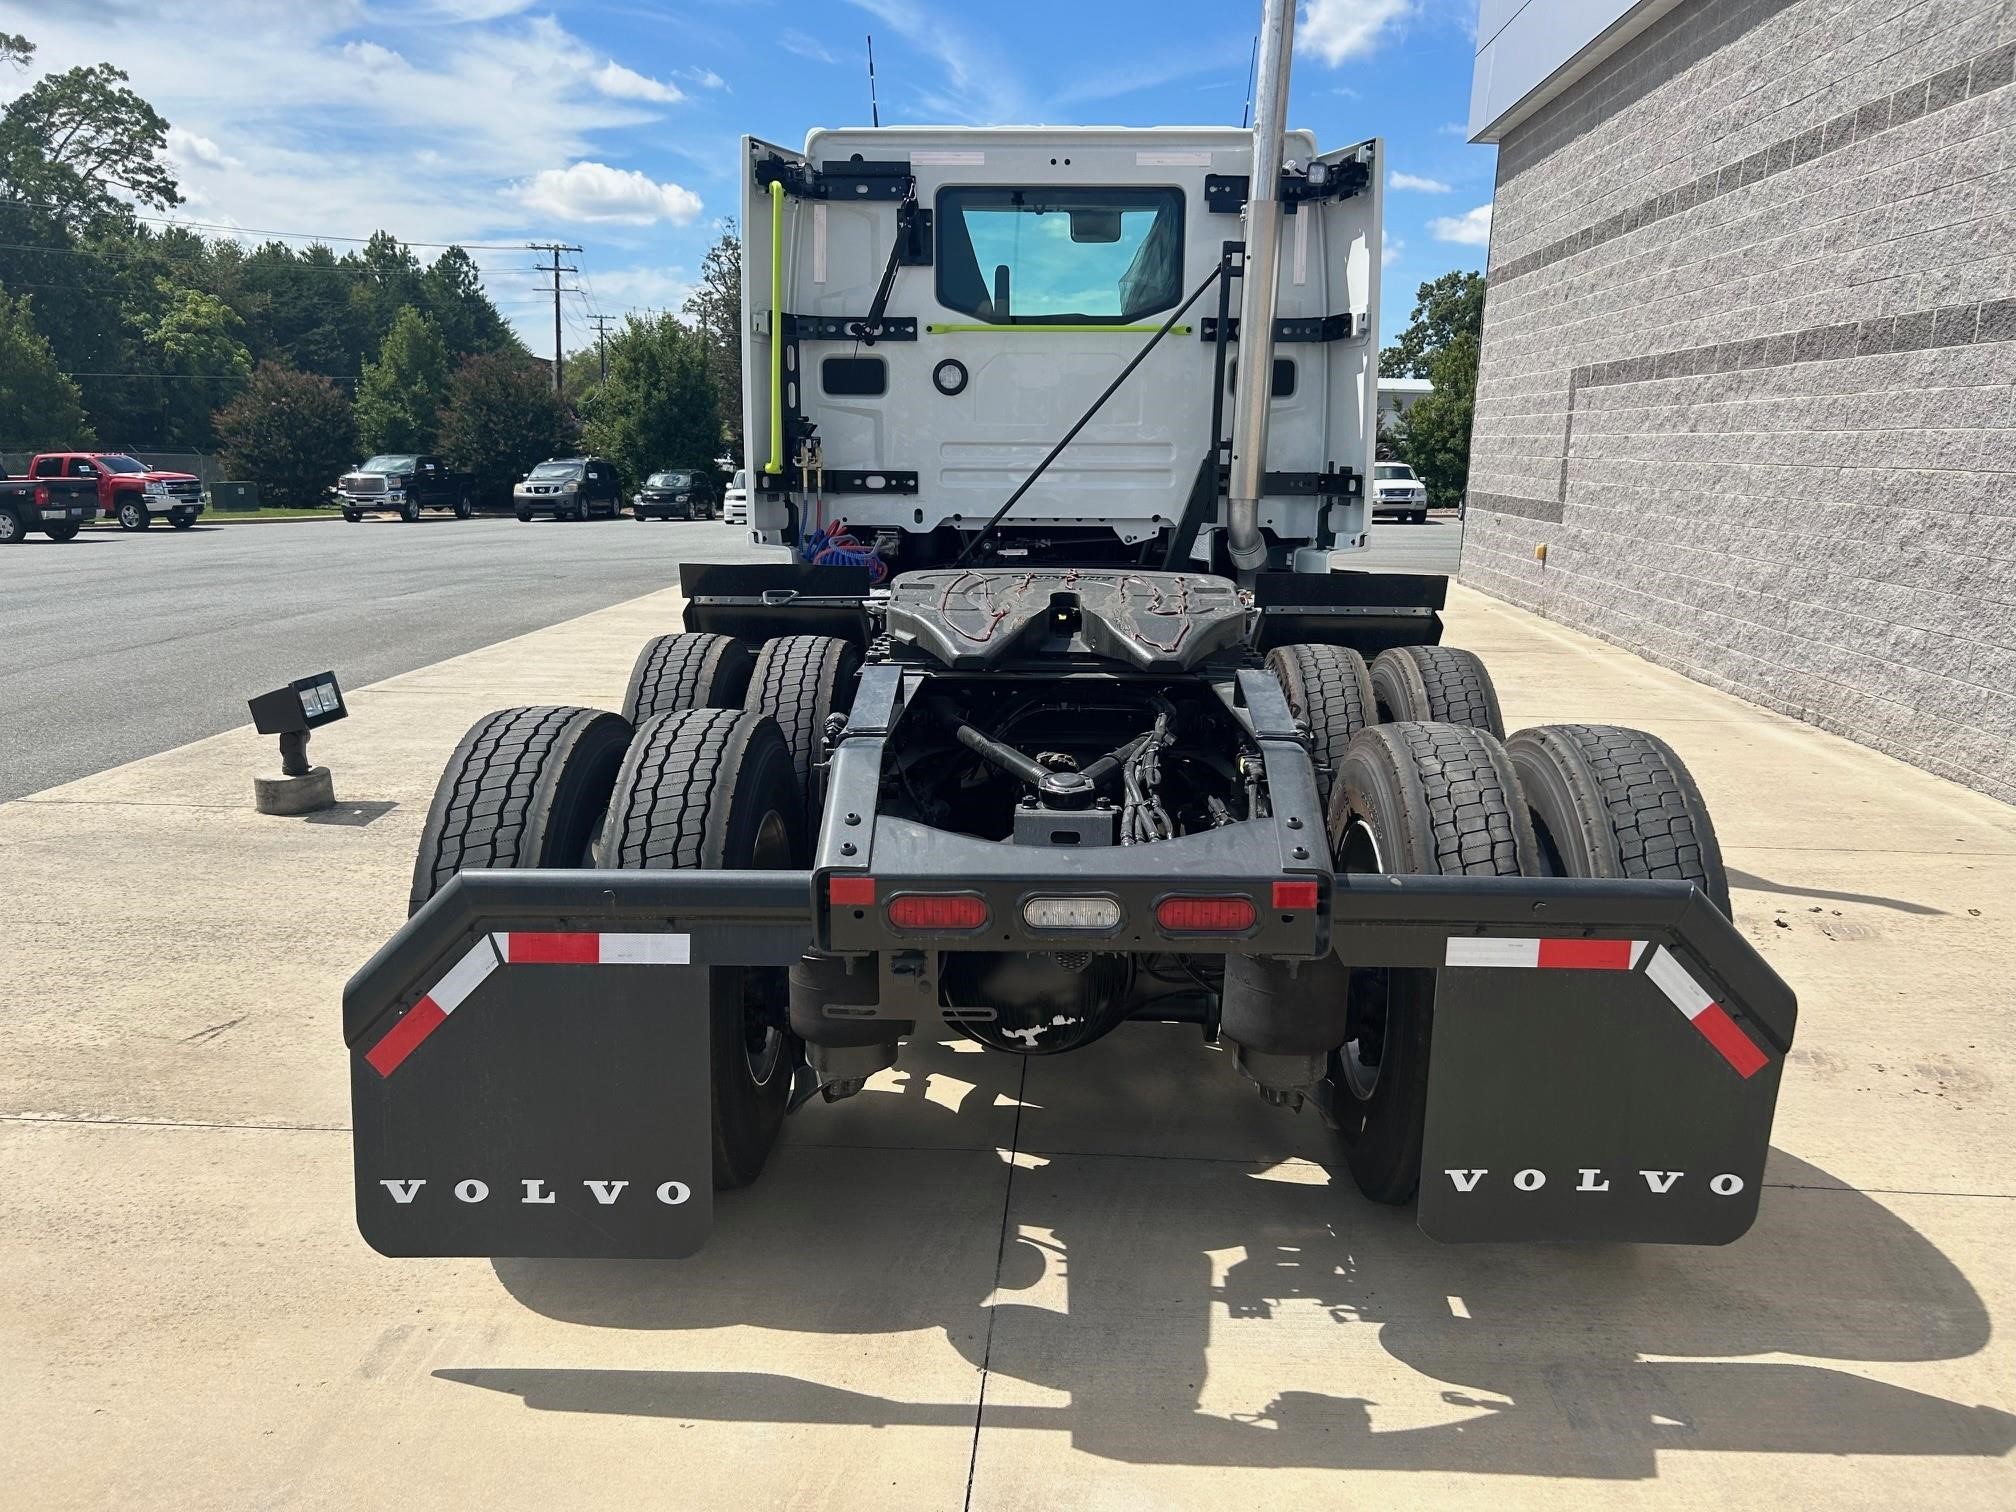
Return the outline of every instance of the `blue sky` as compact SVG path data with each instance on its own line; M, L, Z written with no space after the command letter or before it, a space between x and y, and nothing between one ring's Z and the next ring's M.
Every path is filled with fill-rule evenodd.
M869 112L863 38L873 32L884 122L1151 124L1239 121L1260 0L1023 0L1001 5L931 0L195 0L0 0L0 30L24 32L41 46L38 68L111 60L173 124L170 147L187 199L178 219L307 235L363 237L381 226L410 241L474 243L492 295L538 352L551 348L550 303L518 242L556 240L584 245L566 310L570 348L588 341L590 313L678 307L706 249L738 204L736 140L744 131L793 144L811 127L865 123ZM1417 283L1451 269L1483 266L1494 153L1464 142L1475 16L1473 0L1304 0L1289 117L1329 147L1378 133L1389 141L1385 334L1404 324ZM33 77L0 75L0 99Z

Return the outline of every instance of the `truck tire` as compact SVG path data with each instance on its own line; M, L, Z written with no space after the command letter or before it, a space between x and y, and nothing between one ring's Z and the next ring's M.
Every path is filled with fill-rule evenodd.
M457 497L453 506L454 517L461 520L467 520L473 516L473 505L468 490L463 490Z
M345 508L342 512L344 520L349 523L360 523L363 517L361 512Z
M49 539L60 543L74 540L83 528L80 522L66 522L59 524L52 524L43 526L43 532Z
M1296 644L1274 648L1266 657L1266 666L1282 685L1292 713L1309 728L1312 756L1316 762L1318 797L1327 805L1334 775L1350 740L1363 728L1376 722L1375 700L1368 667L1360 654L1348 648L1321 644Z
M1505 735L1498 697L1488 672L1475 653L1449 646L1403 646L1381 652L1371 664L1371 679L1380 722L1428 722L1464 725L1486 730L1502 741Z
M590 510L588 502L583 498L576 498L571 517L575 522L586 522L590 516Z
M756 657L744 703L745 709L770 715L779 725L790 751L798 779L808 833L816 835L820 824L817 761L822 753L825 726L830 716L850 709L861 657L853 643L827 636L791 636L769 641Z
M151 517L143 500L128 498L119 504L116 511L116 518L121 529L130 532L147 530L151 524Z
M1559 725L1520 731L1507 744L1538 840L1542 874L1583 878L1640 878L1690 881L1727 917L1731 912L1728 883L1713 825L1698 787L1679 757L1662 740L1636 729L1593 725Z
M22 517L12 508L0 507L0 545L19 545L25 540L28 532Z
M683 632L658 636L645 644L635 664L623 706L624 717L639 726L656 714L691 708L741 708L756 657L747 644L727 635Z
M1334 864L1343 873L1516 876L1537 871L1537 847L1510 758L1499 739L1480 729L1441 723L1402 722L1366 728L1348 747L1332 793L1328 829ZM1436 974L1427 968L1359 968L1351 971L1347 1042L1332 1056L1333 1107L1349 1167L1360 1190L1369 1200L1395 1205L1409 1200L1419 1184Z
M622 869L783 869L796 866L805 850L796 774L790 753L774 721L760 714L736 709L693 709L657 715L638 728L617 779L597 851L604 865ZM780 1130L799 1053L788 1027L789 975L779 968L710 967L713 1184L719 1189L742 1187L756 1180Z
M532 512L528 509L520 508L514 511L516 520L521 523L529 523L533 518Z
M184 511L176 511L170 513L170 523L173 529L180 531L193 528L198 518L195 513Z
M400 518L409 523L419 522L422 517L422 507L417 501L407 500L400 506Z
M586 863L632 732L629 722L607 711L565 706L507 708L479 719L456 747L437 785L422 834L409 897L409 917L463 869L573 868Z

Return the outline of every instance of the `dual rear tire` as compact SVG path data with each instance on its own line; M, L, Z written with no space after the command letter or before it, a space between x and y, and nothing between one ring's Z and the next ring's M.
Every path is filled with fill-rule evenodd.
M1552 726L1523 731L1504 742L1496 695L1471 654L1438 647L1384 653L1371 668L1382 714L1426 707L1462 716L1455 719L1391 718L1353 735L1336 767L1327 817L1331 853L1339 874L1380 874L1653 878L1690 881L1725 915L1729 909L1727 880L1705 803L1691 775L1667 745L1645 732L1605 726ZM1332 1058L1333 1108L1346 1161L1360 1190L1375 1202L1404 1204L1418 1187L1433 1031L1436 973L1432 969L1361 967L1348 972L1347 1039Z
M415 867L409 907L415 912L464 868L783 869L807 866L811 850L807 794L827 716L850 701L858 653L847 643L809 636L773 643L760 654L730 637L686 633L657 638L638 657L623 715L582 708L519 708L488 715L463 737L437 786ZM778 1135L802 1051L789 1029L787 973L783 968L709 968L714 1185L732 1189L756 1180Z

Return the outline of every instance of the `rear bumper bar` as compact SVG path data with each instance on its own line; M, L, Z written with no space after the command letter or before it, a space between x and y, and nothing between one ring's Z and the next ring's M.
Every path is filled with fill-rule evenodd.
M711 966L788 966L813 947L821 922L812 873L465 872L408 922L346 987L343 1032L351 1051L359 1226L376 1249L395 1255L679 1256L699 1247L710 1225L707 971ZM1336 878L1327 893L1329 945L1348 966L1436 972L1419 1222L1441 1240L1563 1239L1726 1244L1755 1219L1782 1065L1797 1021L1793 994L1722 915L1686 884L1437 877Z

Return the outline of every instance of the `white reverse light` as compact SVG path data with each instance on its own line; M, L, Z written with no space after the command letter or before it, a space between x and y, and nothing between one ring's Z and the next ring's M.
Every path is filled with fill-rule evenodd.
M1116 928L1122 920L1122 910L1117 900L1100 897L1037 897L1027 901L1023 908L1024 921L1030 928L1040 930L1087 930L1104 931Z

